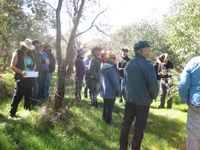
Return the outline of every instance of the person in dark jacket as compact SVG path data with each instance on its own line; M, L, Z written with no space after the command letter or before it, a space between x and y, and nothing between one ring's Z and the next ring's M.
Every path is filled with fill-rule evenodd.
M173 70L173 64L168 58L168 54L166 53L164 53L160 55L160 61L161 61L158 66L158 76L159 76L161 80L160 81L160 106L159 104L158 108L164 108L166 96L167 94L167 89L170 89L170 84L169 84L170 82L171 75L170 73L172 68ZM168 90L168 97L169 95L167 102L167 108L172 108L172 98L170 98L170 94Z
M97 108L98 106L98 102L97 97L99 93L101 83L100 80L100 67L101 63L100 56L102 48L98 47L94 47L92 50L92 52L93 58L91 59L90 72L90 82L91 98L91 105Z
M35 48L33 51L33 56L36 66L36 71L38 71L39 75L38 77L33 79L33 86L31 100L33 102L31 102L33 106L37 105L39 101L39 94L38 96L39 88L39 77L42 71L42 60L41 56L42 57L39 50L40 41L38 40L34 40L33 39L32 44Z
M111 124L112 118L112 113L116 97L119 96L120 96L121 91L120 88L119 76L116 65L116 55L113 53L108 51L106 61L104 61L101 65L100 75L101 83L100 94L103 98L104 103L103 110L102 118L107 124Z
M130 129L131 126L134 119L136 119L136 120L134 128L134 134L132 140L132 150L140 150L141 143L143 138L143 134L146 127L148 115L149 113L150 104L152 103L153 99L156 99L158 92L158 87L155 68L154 68L153 64L148 61L147 58L149 58L151 54L150 44L146 41L139 41L134 44L135 57L126 64L124 71L124 87L124 97L126 102L125 107L125 111L124 118L123 122L121 126L120 143L120 150L127 150L128 148L128 137Z
M50 88L53 75L53 73L55 70L55 64L56 62L54 56L52 52L51 46L49 44L45 44L44 49L44 51L48 54L49 62L49 71L47 75L46 86L46 90L44 91L47 91L46 97L48 98L50 93Z
M127 63L130 59L128 56L128 49L124 49L123 47L122 51L122 55L121 60L118 64L118 71L120 75L120 82L122 93L123 93L124 85L124 69ZM122 96L123 94L121 94L121 96L119 98L119 102L120 104L123 100L122 101Z
M15 76L14 76L16 83L16 85L12 100L11 105L11 110L10 108L8 119L10 119L14 117L16 117L16 113L17 111L18 105L22 98L24 97L24 108L30 110L30 99L32 92L33 82L33 78L25 77L27 75L27 71L32 71L36 69L36 66L33 59L31 50L35 49L34 48L30 39L26 39L25 41L20 42L20 46L21 45L20 49L13 53L11 61L11 65L10 65L12 69L15 73Z
M89 96L91 99L91 91L89 87L90 77L90 65L92 56L91 51L92 50L88 50L86 54L86 58L85 56L84 61L86 69L85 81L84 96L86 98L88 98L88 89L89 91Z
M86 69L83 59L84 59L85 51L84 51L81 49L80 48L77 52L77 57L75 61L76 75L76 80L75 95L75 100L79 102L83 101L82 100L81 98L81 94L83 83L83 79L86 73Z

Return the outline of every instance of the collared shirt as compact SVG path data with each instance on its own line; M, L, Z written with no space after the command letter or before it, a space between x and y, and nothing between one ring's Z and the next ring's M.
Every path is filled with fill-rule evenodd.
M179 92L180 98L181 98L183 102L191 103L193 105L200 107L200 56L196 56L189 60L189 61L186 65L182 73L181 74L179 84Z

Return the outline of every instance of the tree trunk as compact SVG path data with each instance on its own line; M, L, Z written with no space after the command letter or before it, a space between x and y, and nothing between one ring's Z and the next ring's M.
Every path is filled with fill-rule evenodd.
M81 0L80 8L78 9L78 13L73 20L74 20L72 29L67 47L67 49L66 56L64 60L62 60L61 51L61 29L60 16L60 12L62 5L62 0L59 0L58 9L57 7L56 13L57 29L57 33L56 46L57 52L58 70L58 84L57 91L55 95L55 108L57 112L61 111L63 99L64 99L65 89L66 81L65 83L66 75L66 68L69 68L69 64L74 61L75 47L75 45L74 47L76 33L81 16L82 16L83 8L85 1L86 0Z
M55 106L54 106L56 111L58 112L60 111L62 106L62 102L64 98L65 88L65 82L66 70L65 66L61 65L62 63L61 46L61 28L60 13L62 6L62 4L63 0L59 0L57 9L56 10L56 26L57 24L56 33L56 50L57 54L58 70L58 81L57 90L55 94Z

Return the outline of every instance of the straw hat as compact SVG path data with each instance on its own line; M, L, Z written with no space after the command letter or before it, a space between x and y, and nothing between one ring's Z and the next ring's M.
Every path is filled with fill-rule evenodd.
M35 48L32 44L32 40L28 39L24 40L26 41L22 41L21 40L20 45L22 45L29 49L29 50L33 50Z

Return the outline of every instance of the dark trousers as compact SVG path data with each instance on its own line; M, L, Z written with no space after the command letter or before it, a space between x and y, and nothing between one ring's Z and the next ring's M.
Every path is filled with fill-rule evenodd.
M31 98L32 96L32 100L31 101L33 102L31 102L34 106L37 105L38 101L35 101L39 99L38 93L39 89L39 76L38 78L34 78L33 81L32 95Z
M91 99L91 91L89 87L90 78L90 74L89 71L87 71L85 77L85 84L84 93L84 97L87 98L88 96L88 91L89 89L89 94Z
M81 101L81 94L83 82L83 78L80 78L76 77L75 82L76 80L75 94L75 98L77 101Z
M18 105L22 98L24 97L24 106L26 109L30 109L30 98L32 93L33 81L32 83L33 79L34 78L24 78L20 80L16 80L16 85L12 100L11 104L11 108L9 112L10 117L11 116L15 116L16 114L16 110L17 112Z
M104 103L103 110L102 118L106 123L110 124L112 120L112 114L115 101L115 98L111 99L103 99Z
M124 78L122 77L120 77L120 82L121 90L121 94L119 98L119 102L122 102L123 101L123 97L124 85Z
M170 97L170 88L169 90L170 86L169 88L166 82L165 84L165 82L161 80L160 85L160 103L159 108L164 108L165 106L165 102L167 94L168 94L167 107L168 108L172 108L172 97Z
M146 127L148 115L149 113L149 106L140 106L129 103L126 103L125 107L125 111L124 118L123 122L121 126L120 143L120 150L127 150L128 146L128 137L130 129L131 126L134 119L135 117L136 119L136 120L134 128L134 133L132 141L132 150L140 150L141 143L143 138L143 133Z

